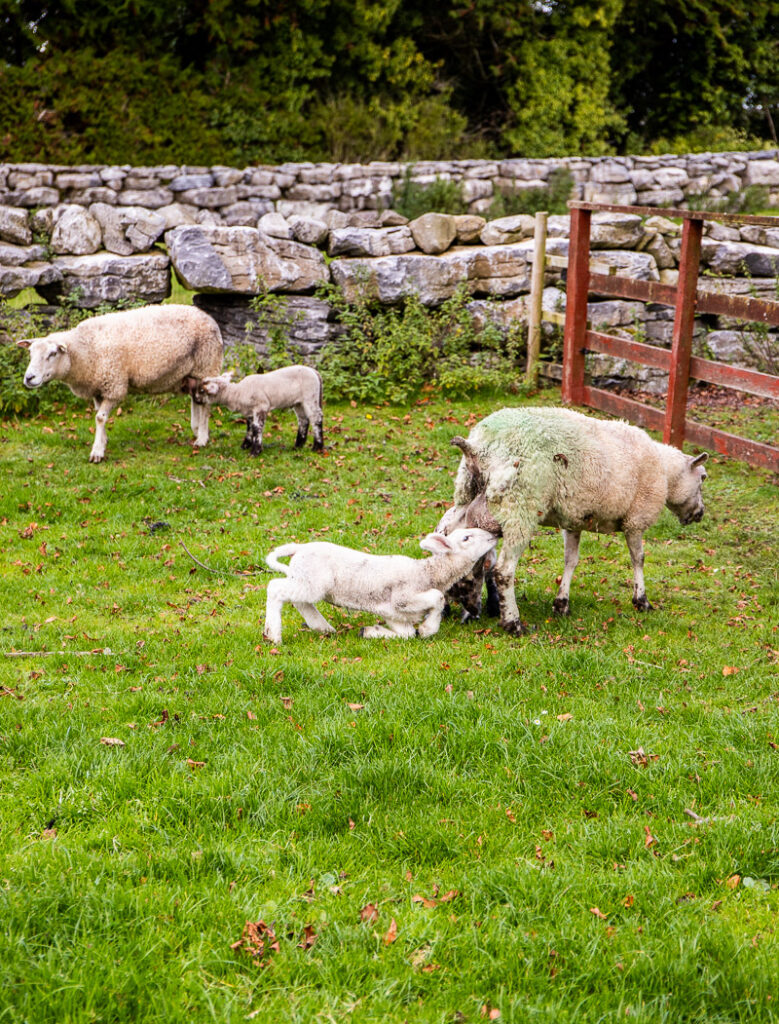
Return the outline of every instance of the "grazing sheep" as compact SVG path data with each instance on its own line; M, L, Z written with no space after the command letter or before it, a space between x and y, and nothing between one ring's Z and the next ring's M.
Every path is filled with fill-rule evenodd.
M79 397L93 400L96 412L95 438L89 461L96 463L103 460L107 443L106 424L112 409L124 400L128 393L149 393L179 392L186 378L201 378L218 372L222 366L223 345L219 327L211 317L195 307L179 305L153 305L146 307L102 315L84 321L74 328L16 344L30 350L30 361L24 377L24 385L32 390L52 380L61 380ZM209 409L192 401L190 422L198 447L208 444Z
M545 408L521 409L506 408L487 417L474 427L467 440L455 437L452 442L464 452L455 482L455 510L447 513L446 529L454 529L473 518L483 494L488 514L502 529L503 543L493 574L498 594L501 626L511 633L523 632L513 588L517 561L539 526L549 525L563 528L566 565L553 607L556 614L568 614L570 583L578 561L581 531L623 532L633 565L634 584L632 601L637 610L650 610L643 575L643 533L655 523L665 505L685 524L700 521L705 511L700 488L705 477L706 452L693 458L674 448L654 441L642 430L621 421L601 421L567 409Z
M321 451L323 447L322 381L318 371L306 366L294 365L263 374L252 374L235 383L231 382L231 373L204 379L195 387L193 395L194 401L205 404L220 404L246 417L247 431L241 447L249 450L253 457L261 453L265 420L270 410L293 408L298 421L298 431L295 443L297 449L305 444L310 423L313 424L313 451Z
M268 585L264 636L276 644L282 641L281 611L285 603L292 602L311 629L327 633L335 631L314 605L321 600L339 607L375 612L386 620L386 626L376 625L360 629L363 637L407 638L432 636L438 631L445 603L444 592L495 546L496 537L482 530L457 529L447 535L429 534L420 541L420 546L434 555L427 559L413 559L403 555L377 556L330 543L288 544L275 548L265 558L270 567L286 574L287 579L273 579ZM278 560L292 555L288 567Z

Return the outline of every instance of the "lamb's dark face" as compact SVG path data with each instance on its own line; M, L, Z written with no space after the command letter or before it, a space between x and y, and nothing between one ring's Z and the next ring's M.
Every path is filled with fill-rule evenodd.
M706 452L696 457L688 459L687 464L678 478L674 480L670 488L666 504L683 525L701 521L704 515L705 509L702 494L702 483L708 477L703 465L709 456Z
M30 389L37 388L67 372L70 362L65 344L53 338L34 339L31 343L19 343L21 347L29 347L30 359L23 381L25 386Z

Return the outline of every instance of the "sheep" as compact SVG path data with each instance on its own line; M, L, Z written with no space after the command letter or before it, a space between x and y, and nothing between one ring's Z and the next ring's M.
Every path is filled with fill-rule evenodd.
M16 343L30 351L30 359L24 378L24 385L32 390L52 380L62 380L77 397L93 400L96 413L95 438L89 458L90 463L100 463L105 455L107 440L106 425L112 409L124 400L128 393L149 393L178 392L186 378L200 378L218 373L222 366L223 344L219 327L209 315L193 306L175 305L154 305L102 315L83 321L71 330L55 332L45 337ZM190 422L197 447L205 446L209 438L209 409L192 401Z
M430 533L420 541L420 547L432 553L433 557L420 560L401 555L377 556L326 542L281 545L266 555L266 562L273 569L287 574L285 579L273 579L268 585L264 636L275 644L282 641L281 611L284 604L290 601L301 614L309 628L326 633L335 631L315 606L320 600L339 607L375 612L386 620L386 626L374 625L359 630L362 637L404 638L433 636L438 631L445 603L444 592L495 546L496 538L485 530L456 529L448 535ZM289 556L289 566L278 560Z
M445 593L446 603L443 615L451 614L451 602L458 602L462 608L461 624L480 618L482 607L482 589L486 581L487 591L486 613L494 617L499 614L498 597L492 574L496 559L494 549L474 564L468 575L455 582ZM483 491L467 505L461 508L454 506L446 511L436 527L434 532L446 534L455 527L478 528L484 529L498 537L502 535L501 527L489 511L485 495Z
M523 633L514 591L517 560L540 525L561 526L564 538L565 568L552 608L556 615L570 614L570 583L578 561L581 532L623 532L630 553L634 579L632 603L640 611L651 610L644 583L643 533L655 522L666 505L684 525L702 520L705 509L701 491L707 452L693 458L672 447L654 441L642 430L621 421L601 421L567 409L552 408L504 409L490 415L475 426L467 439L456 437L451 441L463 451L455 485L455 510L447 512L445 529L456 529L471 518L482 494L489 514L502 529L503 543L493 574L498 596L501 626L510 633Z
M261 453L265 420L270 410L293 408L299 423L295 448L305 445L310 422L313 426L313 451L323 451L322 381L318 371L306 366L294 365L263 374L252 374L235 383L231 382L231 372L215 377L204 378L194 389L193 400L207 405L222 404L232 411L240 413L246 418L247 432L241 446L255 456Z

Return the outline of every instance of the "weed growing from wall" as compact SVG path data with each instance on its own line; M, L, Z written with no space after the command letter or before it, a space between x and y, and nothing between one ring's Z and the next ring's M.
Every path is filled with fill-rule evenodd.
M563 167L551 170L546 187L530 189L515 189L501 192L495 196L486 214L489 220L521 214L534 214L539 211L545 211L551 214L568 214L567 202L571 197L574 184L574 178L570 171Z

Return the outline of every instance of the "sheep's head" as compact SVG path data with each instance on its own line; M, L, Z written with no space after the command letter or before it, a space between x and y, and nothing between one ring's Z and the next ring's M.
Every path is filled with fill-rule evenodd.
M19 347L29 349L30 359L23 381L25 386L30 389L35 389L54 379L61 379L68 371L70 367L70 358L66 344L58 334L54 334L50 337L16 342Z
M192 396L196 404L211 404L217 401L224 385L230 382L232 377L232 372L229 371L219 376L203 378L197 385L192 392Z
M702 496L702 483L708 477L703 465L709 454L705 452L695 457L685 456L684 464L679 472L670 479L666 504L683 525L698 522L703 518L705 507Z
M447 535L440 533L430 533L420 541L420 547L436 555L455 556L467 556L473 564L493 550L497 542L495 535L485 530L477 528L457 528Z

